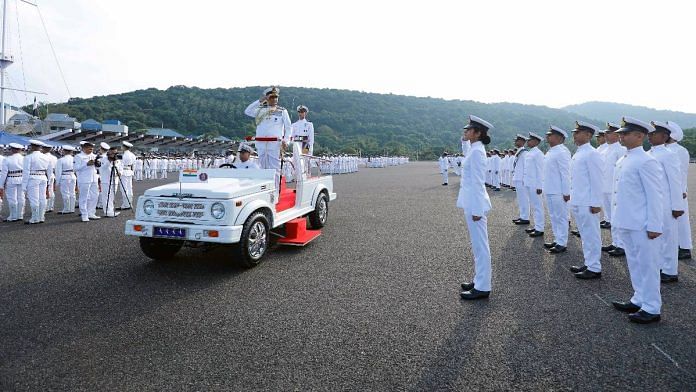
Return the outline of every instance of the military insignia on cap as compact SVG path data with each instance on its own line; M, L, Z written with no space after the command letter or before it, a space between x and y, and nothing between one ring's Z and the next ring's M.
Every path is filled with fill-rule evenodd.
M620 126L616 124L611 122L607 122L606 125L608 131L614 131L619 129L620 127Z
M567 131L564 130L556 126L552 125L551 125L549 129L549 132L546 133L549 134L553 132L555 132L562 135L563 137L567 138L568 136Z
M270 87L264 90L264 95L275 94L275 95L279 95L279 88L278 88L274 86L272 87Z
M592 124L582 121L577 120L579 121L576 121L576 126L573 132L578 131L589 131L593 134L599 131L598 127Z
M468 124L463 128L465 129L476 128L482 128L487 130L490 131L494 128L493 125L486 121L474 115L469 115L469 124Z
M620 133L632 131L637 131L641 132L646 133L654 132L655 129L653 125L637 119L627 116L622 117L621 125L622 127L618 130L616 132Z

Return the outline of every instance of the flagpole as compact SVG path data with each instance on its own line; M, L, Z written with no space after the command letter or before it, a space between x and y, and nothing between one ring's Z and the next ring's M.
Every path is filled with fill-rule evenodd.
M1 49L1 53L0 53L2 64L0 68L0 125L4 130L5 120L5 113L6 115L5 107L4 92L5 72L5 68L11 64L11 61L7 62L6 57L5 51L6 33L6 22L7 0L3 0L3 13L2 26Z

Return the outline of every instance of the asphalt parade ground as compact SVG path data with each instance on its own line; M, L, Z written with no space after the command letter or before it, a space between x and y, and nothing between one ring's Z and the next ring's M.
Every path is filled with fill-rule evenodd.
M117 218L81 223L78 215L47 214L46 224L0 223L0 390L97 390L101 391L194 390L352 390L366 391L495 390L640 390L683 391L696 389L696 261L680 261L679 283L662 286L662 322L650 325L636 325L610 306L611 300L628 300L632 292L625 260L604 255L602 279L580 282L567 268L582 261L580 241L571 235L567 253L555 256L542 251L543 238L532 239L510 221L517 215L513 191L490 192L494 208L488 218L493 265L493 290L489 299L469 302L459 299L460 283L471 280L473 268L468 236L461 212L454 206L460 178L450 174L450 186L444 187L434 161L333 176L338 199L330 204L329 220L320 238L304 248L273 247L261 265L248 271L237 266L226 248L208 250L184 248L173 261L153 262L141 253L137 239L123 235L124 223L134 212L125 212ZM166 180L135 182L136 193ZM691 198L692 223L696 206ZM689 188L696 189L694 175ZM547 219L547 241L551 232Z

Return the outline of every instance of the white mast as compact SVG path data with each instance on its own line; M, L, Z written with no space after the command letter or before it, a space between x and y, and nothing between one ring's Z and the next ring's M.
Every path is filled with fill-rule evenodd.
M3 0L3 8L2 31L1 41L0 64L0 127L4 128L6 121L6 115L4 95L5 91L5 69L13 63L13 57L6 54L5 48L6 40L6 28L7 0Z

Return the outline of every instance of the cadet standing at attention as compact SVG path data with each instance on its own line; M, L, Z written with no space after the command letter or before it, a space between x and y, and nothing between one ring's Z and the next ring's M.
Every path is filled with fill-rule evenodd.
M581 238L584 260L584 265L573 266L569 269L580 279L596 279L601 277L601 236L599 224L599 215L602 203L602 157L590 143L594 133L598 131L597 127L591 124L576 120L576 127L573 131L573 136L577 149L571 160L571 191L570 198L571 210L576 222Z
M568 136L566 131L556 126L551 126L546 135L550 148L547 152L544 159L543 192L546 198L554 240L543 245L553 254L561 253L566 251L568 235L568 202L570 198L570 168L571 154L563 143Z
M94 146L91 142L86 142L81 146L82 152L74 157L74 170L76 171L79 194L79 207L81 215L81 220L88 223L90 219L95 220L100 219L96 214L96 208L99 196L98 186L99 177L97 173L96 166L101 164L93 153Z
M314 128L312 123L305 118L308 113L308 108L302 104L297 107L298 117L299 117L298 121L292 124L292 133L291 140L293 141L299 140L302 144L301 152L304 154L313 155L314 135Z
M74 213L75 207L75 193L76 179L74 169L74 159L73 154L76 150L75 148L69 145L62 146L63 156L57 160L56 169L56 173L58 185L63 202L63 208L58 214L69 214Z
M30 204L31 212L31 219L25 224L32 224L43 223L45 220L45 213L47 198L47 189L49 172L53 171L52 160L40 151L45 144L38 140L29 140L31 153L25 157L23 170L22 185Z
M0 171L0 197L6 196L8 204L9 214L5 222L14 222L21 221L23 218L25 199L25 195L22 186L22 182L24 162L24 157L21 152L25 148L21 144L15 143L10 143L10 156L6 157L2 163L2 167Z
M524 170L524 184L527 190L533 211L534 221L534 227L524 230L532 237L542 237L544 233L545 219L543 207L542 192L543 169L544 155L538 147L542 139L539 135L529 131L529 139L526 144L530 149L526 155Z
M487 164L485 146L491 142L488 132L494 128L491 124L475 116L469 115L469 125L464 127L466 139L472 144L463 162L460 189L457 202L457 207L463 210L471 242L474 259L474 269L475 273L473 282L461 284L462 291L460 295L462 299L471 300L489 297L491 289L491 259L487 229L487 214L491 208L491 203L486 188L485 183Z
M676 153L679 158L682 179L683 195L685 212L682 216L678 218L679 254L679 259L691 259L691 254L692 244L689 211L687 196L687 190L688 174L690 158L688 150L678 143L682 140L684 136L682 128L677 124L671 121L667 121L672 131L670 137L670 139L666 146L667 148Z
M659 321L661 310L660 279L660 263L657 259L661 244L656 241L663 231L663 193L660 187L660 179L664 174L658 162L643 149L643 142L646 134L654 129L651 125L636 119L624 117L622 121L622 128L618 130L622 143L627 149L627 154L617 165L615 172L613 222L625 251L634 294L629 301L613 301L614 308L629 313L629 320L638 323L650 323Z
M530 206L528 193L523 181L524 179L524 172L525 160L527 152L525 145L527 141L527 137L518 133L514 142L517 149L514 157L513 164L512 184L513 188L516 192L516 197L518 206L519 214L518 218L512 220L514 224L521 225L527 225L530 223L529 218Z
M444 186L448 185L448 175L449 165L447 159L447 154L448 153L444 152L438 160L438 164L440 172L442 176L443 183L441 184Z
M605 132L606 146L600 153L603 158L603 204L604 222L600 222L600 228L611 229L611 220L614 173L616 162L626 154L626 148L619 143L619 135L615 132L621 127L612 123L607 123L607 128ZM613 256L623 256L624 252L618 244L616 236L613 230L611 232L612 242L610 245L602 247L602 251L608 252Z

